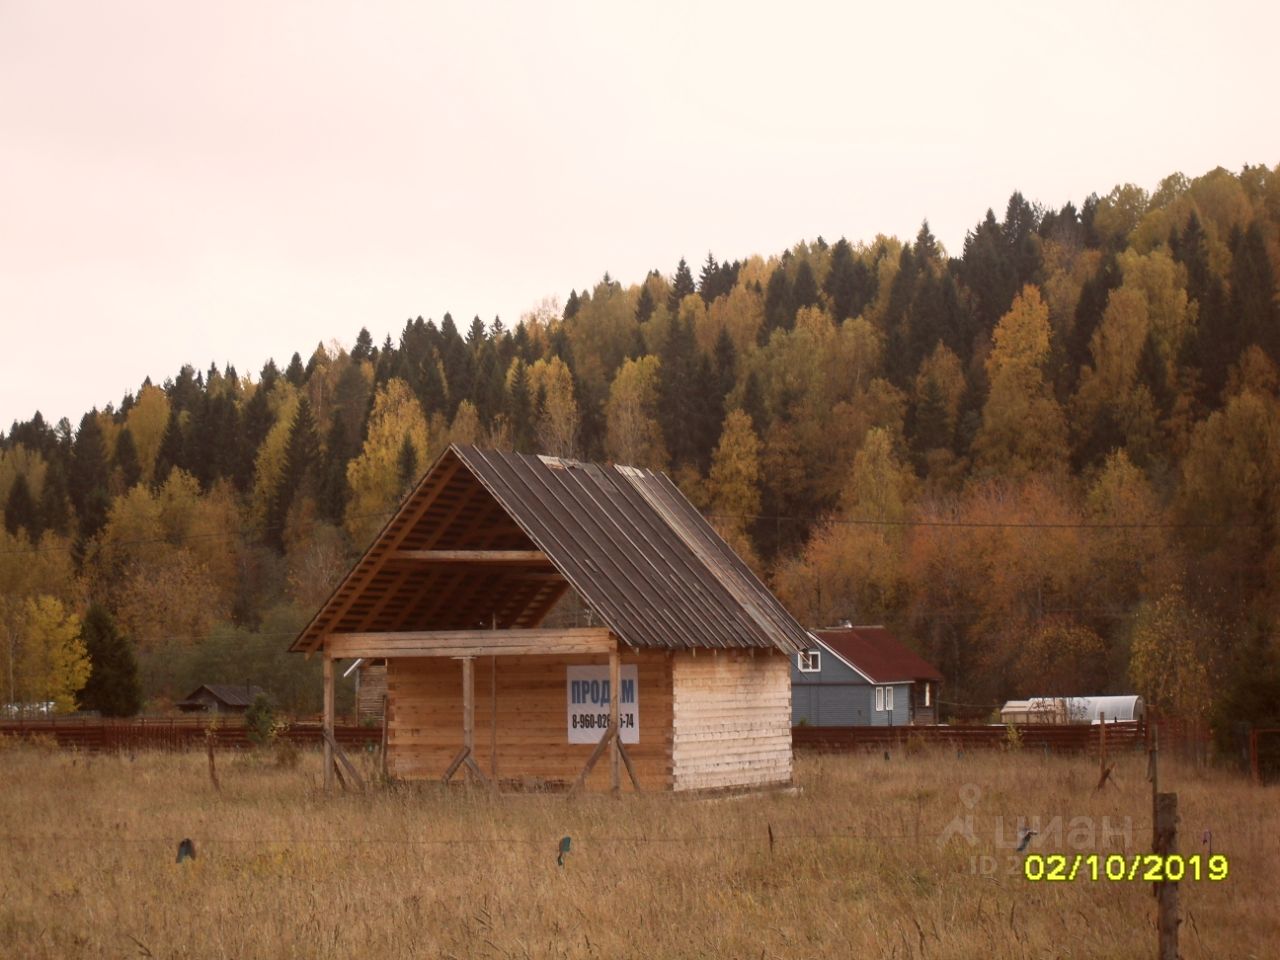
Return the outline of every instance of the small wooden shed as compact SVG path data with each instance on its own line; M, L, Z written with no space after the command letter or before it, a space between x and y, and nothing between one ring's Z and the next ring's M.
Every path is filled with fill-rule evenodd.
M806 633L664 475L647 470L489 451L455 444L438 459L289 649L324 657L325 725L332 727L334 662L361 657L386 660L388 774L401 779L450 778L458 773L494 784L530 784L619 789L624 765L635 789L679 791L786 784L791 778L790 661L807 643ZM571 590L575 590L593 625L568 628L543 627L550 610ZM326 783L334 767L326 757Z
M175 703L176 707L184 712L201 712L225 714L245 714L258 696L265 695L266 691L256 685L238 684L203 684L183 699Z

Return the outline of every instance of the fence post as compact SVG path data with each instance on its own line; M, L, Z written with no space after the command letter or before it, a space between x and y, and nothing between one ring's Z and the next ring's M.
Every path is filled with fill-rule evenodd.
M1158 937L1158 960L1179 960L1178 945L1178 883L1166 879L1155 884L1158 913L1157 923ZM1162 858L1162 866L1167 865L1168 858L1177 852L1177 793L1161 793L1156 796L1156 820L1153 826L1153 852Z

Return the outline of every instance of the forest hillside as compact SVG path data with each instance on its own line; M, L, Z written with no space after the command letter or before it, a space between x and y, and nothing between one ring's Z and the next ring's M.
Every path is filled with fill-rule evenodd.
M70 422L47 423L38 413L0 435L0 703L54 702L120 713L162 707L200 683L253 681L296 710L316 709L316 666L282 652L411 485L451 441L666 470L806 624L886 623L943 670L943 713L986 716L1004 697L1134 691L1189 719L1254 719L1276 710L1280 613L1280 167L1169 176L1151 192L1130 183L1055 210L1013 193L1005 209L977 218L960 251L945 251L924 223L914 238L807 240L775 255L677 264L628 284L609 275L514 322L414 318L380 343L361 328L350 347L322 344L256 371L184 366Z

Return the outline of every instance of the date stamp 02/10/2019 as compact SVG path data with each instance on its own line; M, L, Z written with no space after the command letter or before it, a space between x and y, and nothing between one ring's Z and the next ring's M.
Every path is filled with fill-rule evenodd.
M1023 861L1023 875L1030 882L1069 882L1077 880L1121 882L1138 882L1225 881L1229 874L1229 862L1227 856L1219 854L1203 857L1199 853L1190 856L1150 854L1028 854Z

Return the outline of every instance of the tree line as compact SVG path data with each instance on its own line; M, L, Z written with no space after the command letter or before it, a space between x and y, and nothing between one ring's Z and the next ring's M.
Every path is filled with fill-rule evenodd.
M244 376L230 366L180 370L72 423L47 424L38 413L0 436L0 585L9 703L53 698L17 676L38 676L34 622L63 637L92 602L136 651L142 695L157 704L207 680L263 682L289 706L312 705L313 672L280 653L419 475L451 441L664 469L807 624L886 622L937 663L947 678L944 709L980 713L1007 697L1139 690L1157 706L1199 719L1267 713L1280 677L1275 637L1280 600L1280 375L1280 167L1167 176L1151 193L1130 183L1054 210L1012 194L1001 218L989 209L952 256L923 224L914 239L803 241L775 256L677 265L627 285L610 277L538 306L515 323L413 318L379 344L362 328L349 349L332 343Z

